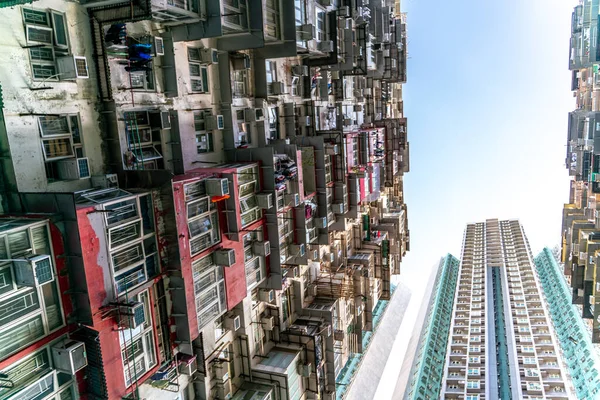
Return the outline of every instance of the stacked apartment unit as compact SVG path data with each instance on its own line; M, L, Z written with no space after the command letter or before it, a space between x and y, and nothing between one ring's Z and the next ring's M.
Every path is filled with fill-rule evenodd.
M0 107L0 397L4 399L332 399L342 396L339 383L348 360L366 347L364 333L374 331L373 309L393 295L393 279L409 246L407 211L403 196L403 175L409 171L409 147L401 88L406 79L406 20L397 1L269 0L80 1L42 0L0 9Z

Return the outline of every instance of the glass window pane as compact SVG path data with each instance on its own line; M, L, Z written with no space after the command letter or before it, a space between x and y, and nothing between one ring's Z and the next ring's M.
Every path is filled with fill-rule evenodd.
M38 10L23 8L23 15L25 23L29 23L49 26L48 15L46 11Z
M59 13L55 12L52 12L54 33L56 42L54 43L58 46L64 47L68 46L68 42L66 26L66 20L64 14Z
M73 156L73 148L71 144L71 140L68 138L59 138L55 139L43 139L43 146L46 160L69 157Z

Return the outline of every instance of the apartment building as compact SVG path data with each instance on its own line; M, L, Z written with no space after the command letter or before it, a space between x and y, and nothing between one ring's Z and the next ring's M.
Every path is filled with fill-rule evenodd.
M450 254L440 260L435 272L435 279L430 293L426 294L428 303L422 326L418 332L419 339L404 392L404 399L431 399L440 398L444 373L444 367L452 318L452 311L458 280L458 275L460 260Z
M564 359L578 399L595 399L600 389L600 381L598 367L598 353L591 341L592 332L583 322L580 312L571 302L571 292L557 261L550 249L546 248L534 259L536 269L543 289L544 295L561 350Z
M527 238L518 220L505 220L489 219L484 222L468 224L465 231L460 262L450 255L441 260L429 304L405 397L425 399L466 399L470 400L507 398L530 399L564 399L573 397L569 376L565 370L561 346L552 325L540 278L536 271Z
M0 34L0 103L2 107L0 130L0 256L6 291L0 291L0 318L4 309L6 329L0 324L0 340L7 353L0 354L1 398L174 399L341 399L351 383L357 354L363 353L394 290L391 277L400 274L402 258L410 248L407 209L403 195L403 175L409 172L408 124L403 112L402 85L406 80L407 41L406 20L399 3L388 0L374 2L253 0L138 2L107 0L72 2L41 0L28 4L2 4Z

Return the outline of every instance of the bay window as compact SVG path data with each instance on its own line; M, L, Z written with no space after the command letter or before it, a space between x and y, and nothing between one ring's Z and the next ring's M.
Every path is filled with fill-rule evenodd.
M214 264L213 258L212 254L193 262L192 266L194 285L195 303L199 329L201 329L209 323L227 311L225 286L223 268Z

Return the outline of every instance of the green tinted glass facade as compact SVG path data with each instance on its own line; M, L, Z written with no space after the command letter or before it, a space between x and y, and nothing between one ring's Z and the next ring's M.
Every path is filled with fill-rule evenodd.
M589 336L578 311L571 303L571 291L562 275L561 270L550 249L546 248L534 259L537 270L560 346L570 375L577 394L577 399L597 399L600 395L600 383L598 367L599 362Z
M411 369L410 381L405 394L405 399L423 400L428 399L439 399L444 373L444 368L450 328L452 320L452 314L459 269L459 260L448 253L440 262L430 300L413 365Z

